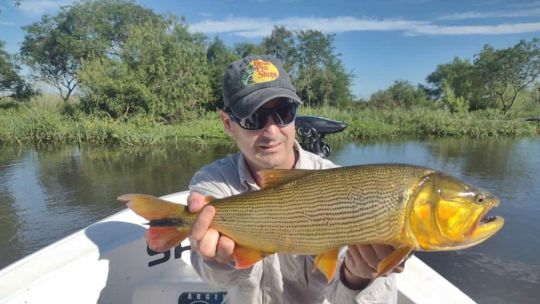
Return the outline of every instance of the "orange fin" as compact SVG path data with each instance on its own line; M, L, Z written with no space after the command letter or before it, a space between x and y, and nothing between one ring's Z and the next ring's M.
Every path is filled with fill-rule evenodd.
M145 237L150 248L157 252L163 252L168 250L179 245L182 241L188 237L190 231L189 228L181 228L168 226L166 227L159 226L155 227L150 227L146 232Z
M275 187L286 183L291 181L308 175L313 173L313 170L283 169L267 169L259 172L259 176L261 179L261 188L266 188Z
M204 201L205 199L205 204L208 204L215 200L215 197L208 195L209 196L205 196Z
M375 278L386 274L403 262L409 255L413 250L413 246L403 246L397 248L393 253L386 257L378 264L377 271L374 275Z
M118 200L127 202L127 207L133 210L137 214L148 220L154 220L158 219L180 217L186 208L185 206L161 199L150 195L140 194L125 194L118 197Z
M339 249L335 249L330 251L319 254L316 258L313 267L313 272L318 268L327 278L328 282L332 281L334 277L336 271L338 260Z
M233 253L236 263L236 269L242 269L249 268L269 254L258 250L248 248L240 246L241 245L236 245Z

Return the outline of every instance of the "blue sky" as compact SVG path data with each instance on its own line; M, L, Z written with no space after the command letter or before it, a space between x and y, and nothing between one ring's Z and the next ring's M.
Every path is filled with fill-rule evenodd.
M260 42L262 38L270 33L274 25L283 25L292 30L316 29L328 33L335 34L335 47L347 70L354 72L353 92L357 97L367 98L377 90L385 89L397 80L407 80L414 84L425 83L426 76L435 70L438 64L447 63L455 57L472 60L486 43L499 49L513 46L521 40L540 36L540 1L508 0L469 0L465 1L405 0L366 0L362 1L344 0L313 1L305 0L250 0L246 1L228 0L215 1L205 0L180 0L174 1L138 0L135 2L160 13L169 13L186 17L191 31L201 32L211 39L217 35L231 46L238 42ZM43 14L56 14L60 6L72 4L72 0L23 0L20 7L14 8L12 0L0 0L0 39L6 41L6 50L11 53L17 53L24 35L21 27L39 20Z

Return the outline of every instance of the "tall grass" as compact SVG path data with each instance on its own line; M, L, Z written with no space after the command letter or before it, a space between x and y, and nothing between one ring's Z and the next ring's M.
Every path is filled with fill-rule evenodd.
M461 113L453 114L445 110L437 109L420 108L409 110L396 109L390 110L365 109L361 110L341 109L330 107L304 108L300 114L321 116L345 122L349 125L344 132L337 134L332 138L343 139L358 139L391 138L408 136L423 137L468 137L473 138L496 137L531 136L540 135L540 124L528 122L524 118L516 115L510 117L493 110Z
M216 112L202 114L178 124L173 125L160 123L151 118L142 116L133 117L126 121L85 115L60 102L41 98L22 105L0 106L0 143L8 144L19 143L50 143L54 144L67 143L114 144L129 145L149 145L189 139L201 142L211 138L220 139L227 138ZM428 136L445 137L470 137L475 138L492 137L532 136L540 135L540 124L536 122L527 122L518 115L505 116L495 111L490 111L452 114L447 111L421 108L412 110L340 109L333 107L310 108L306 106L300 110L300 115L315 115L346 122L348 126L343 133L332 135L332 139L345 140L408 137L424 137Z

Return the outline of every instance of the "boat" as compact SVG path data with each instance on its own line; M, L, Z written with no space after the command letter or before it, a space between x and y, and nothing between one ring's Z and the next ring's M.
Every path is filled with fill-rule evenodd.
M154 252L148 248L144 238L145 220L127 209L93 224L26 257L0 270L0 304L85 303L145 304L149 303L208 304L227 303L226 291L211 287L200 279L190 264L189 240L184 241L180 246L163 253ZM406 261L405 272L396 275L398 290L398 304L424 303L475 303L471 298L415 256ZM189 191L184 191L162 197L164 199L179 203L185 203Z

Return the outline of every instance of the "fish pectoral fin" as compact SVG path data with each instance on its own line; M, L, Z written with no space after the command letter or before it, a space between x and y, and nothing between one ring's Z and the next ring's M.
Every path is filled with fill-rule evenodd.
M261 180L261 188L263 189L267 188L276 187L291 181L308 175L314 173L314 170L287 169L265 169L258 173Z
M235 267L238 269L243 269L248 268L264 258L268 253L258 250L244 247L237 244L233 252L233 256L236 263Z
M169 250L169 249L179 245L182 241L188 237L190 231L189 228L181 228L170 226L155 226L151 227L146 231L145 236L148 246L153 250L157 252L163 252Z
M377 271L374 275L375 278L379 277L386 274L399 265L408 257L413 250L413 246L401 246L403 247L398 247L395 251L386 257L378 264Z
M319 254L316 258L313 267L313 272L318 268L327 278L328 282L332 281L336 271L338 260L339 249L336 249Z

